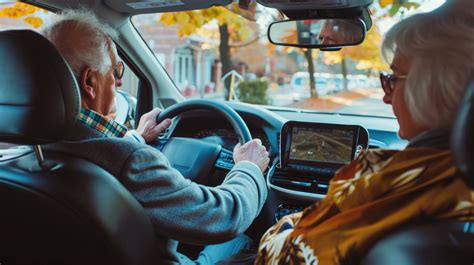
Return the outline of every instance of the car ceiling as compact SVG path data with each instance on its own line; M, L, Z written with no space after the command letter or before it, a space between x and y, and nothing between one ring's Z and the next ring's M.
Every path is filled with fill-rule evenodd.
M255 2L268 8L274 8L278 10L290 10L298 13L312 9L320 9L320 10L336 8L347 8L357 6L366 6L374 0L279 0L275 1L271 0L22 0L24 2L39 6L49 10L56 11L73 8L72 9L84 7L95 10L99 17L107 16L109 21L114 20L114 16L119 19L139 14L170 12L204 9L214 6L226 6L234 2L238 2L241 7L249 6L251 2Z
M108 6L117 11L132 14L152 13L167 12L190 10L203 9L208 8L214 6L224 6L232 3L232 0L212 0L208 1L198 0L134 0L123 0L119 1L115 0L105 0L105 2Z
M232 3L232 0L26 0L25 2L55 10L61 10L67 8L72 8L83 7L95 9L109 9L127 16L130 15L150 13L155 13L179 11L202 9L208 8L214 6L224 6Z

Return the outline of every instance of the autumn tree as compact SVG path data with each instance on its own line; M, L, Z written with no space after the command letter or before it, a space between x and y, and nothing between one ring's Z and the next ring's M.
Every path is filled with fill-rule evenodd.
M379 30L375 25L368 32L362 44L355 46L351 46L343 48L339 51L333 52L326 52L324 55L324 62L327 64L341 64L341 73L343 76L343 84L344 90L347 90L347 76L348 72L347 65L347 61L349 58L357 61L356 69L371 71L377 71L386 70L388 66L381 57L380 48L382 37Z
M318 96L316 88L316 81L314 76L315 70L315 65L314 61L316 53L311 49L304 49L298 48L297 50L304 55L308 66L309 86L311 98L315 98ZM298 32L296 28L289 28L284 31L281 35L282 35L279 41L283 43L298 43ZM288 46L284 46L279 52L282 54L286 54L295 50L296 49ZM271 58L275 53L274 45L269 43L268 48L268 54Z
M325 53L324 62L327 64L341 64L341 73L343 76L343 82L344 90L347 90L347 77L348 71L347 66L347 62L349 58L357 61L356 69L363 70L367 70L368 76L373 71L378 71L387 70L388 66L381 57L380 48L382 40L382 36L379 29L375 26L376 22L367 33L364 41L361 45L346 47L337 52L329 52ZM420 4L406 0L378 0L371 10L373 15L374 22L378 21L386 17L391 17L402 14L410 9L417 8Z
M39 17L34 15L42 9L34 6L19 2L18 2L13 5L7 5L6 7L0 8L0 17L15 19L22 19L26 23L30 25L35 28L39 27L43 24L43 20ZM44 9L43 12L47 12Z
M324 52L324 63L329 64L340 64L343 77L343 87L347 90L348 60L351 59L357 61L356 69L367 70L368 76L373 71L379 71L388 69L388 65L383 61L380 55L380 48L382 37L379 29L374 26L367 33L364 41L361 45L342 48L340 51ZM407 11L413 8L417 8L420 4L407 0L378 0L373 9L372 7L372 13L375 21L385 17L391 17L402 14ZM314 76L315 68L313 51L310 49L299 49L306 59L308 67L310 82L311 97L317 97L316 87L316 83L313 77ZM296 30L293 32L287 31L284 37L287 43L297 43L296 38L297 34ZM274 54L273 44L269 44L269 54ZM281 54L291 50L291 48L283 48Z
M207 9L169 13L164 13L161 17L159 21L167 25L178 25L178 34L181 36L188 36L195 33L204 26L216 21L218 25L219 45L219 52L222 65L222 76L235 68L231 59L231 48L233 43L245 41L251 37L252 31L248 24L248 20L233 13L230 9L234 9L238 8L238 4L232 4L229 8L221 7L212 7ZM228 91L226 90L225 98L228 98ZM246 10L241 10L242 14L246 14ZM226 84L226 88L229 89L229 84ZM255 40L260 36L254 36Z
M408 0L378 0L377 2L382 12L378 12L375 14L377 17L384 16L390 16L392 17L398 14L403 13L411 9L415 9L419 7L421 5L417 2L415 2ZM377 9L377 7L374 8Z

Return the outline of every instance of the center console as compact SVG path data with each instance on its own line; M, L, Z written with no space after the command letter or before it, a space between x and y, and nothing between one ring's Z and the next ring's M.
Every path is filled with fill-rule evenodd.
M288 121L282 128L280 136L280 159L274 163L268 173L267 180L268 186L274 190L294 198L313 201L322 199L327 192L330 180L338 169L345 165L350 163L361 151L368 148L369 137L368 132L364 127L357 125L347 125Z

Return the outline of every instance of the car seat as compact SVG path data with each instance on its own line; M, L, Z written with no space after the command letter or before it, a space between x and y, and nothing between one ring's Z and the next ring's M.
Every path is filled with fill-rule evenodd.
M438 264L442 265L451 264L461 265L463 264L472 265L474 261L474 223L454 220L448 220L432 223L414 225L400 228L378 241L361 262L365 265L374 265L378 264L391 265L434 265ZM458 172L468 186L474 189L474 141L473 137L474 133L474 75L469 81L459 109L457 118L454 124L451 136L451 147L455 164L458 168Z
M30 151L13 158L0 157L0 264L135 264L139 265L156 263L157 248L152 224L143 208L123 186L110 174L92 162L74 156L51 152L43 152L41 145L62 140L73 123L80 108L80 96L77 84L71 70L52 44L40 34L26 30L0 31L0 127L0 142L32 146Z

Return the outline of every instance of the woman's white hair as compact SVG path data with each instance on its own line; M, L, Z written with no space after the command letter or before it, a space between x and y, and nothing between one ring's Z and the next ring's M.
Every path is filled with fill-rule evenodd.
M382 53L386 61L391 62L395 51L412 60L405 86L405 101L414 120L420 124L432 128L450 128L455 118L459 104L469 80L474 72L474 2L468 0L449 1L443 6L429 13L417 14L402 21L391 28L387 33L382 45Z
M102 74L106 73L112 65L109 49L111 49L113 44L112 39L116 39L117 35L116 31L106 24L100 21L92 11L84 8L76 10L68 10L60 13L57 20L43 30L43 34L59 51L71 67L76 77L80 77L81 73L86 67L90 67Z

